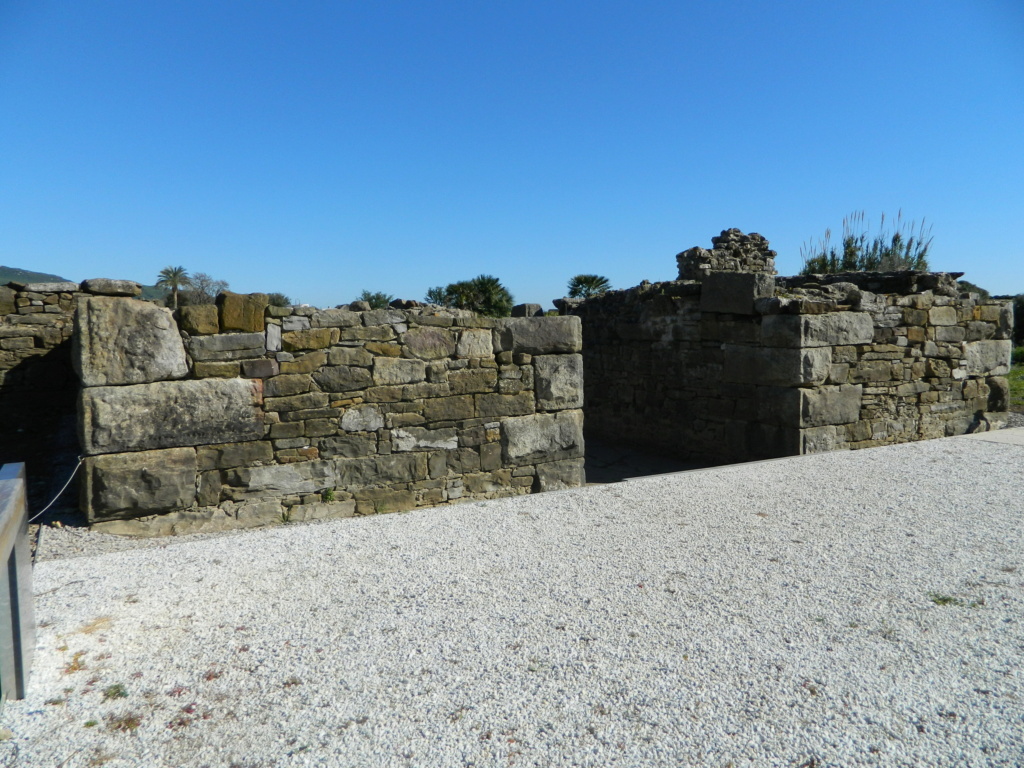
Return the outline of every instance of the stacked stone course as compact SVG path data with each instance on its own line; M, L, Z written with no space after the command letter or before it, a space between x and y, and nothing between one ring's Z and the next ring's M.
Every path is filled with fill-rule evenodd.
M764 237L725 230L711 252L695 247L677 256L681 280L616 291L582 302L556 301L563 311L583 319L588 432L605 439L658 447L680 456L725 462L879 445L960 434L1002 426L1008 405L1007 374L1011 350L1012 316L1009 304L959 292L955 274L910 272L775 278L773 254Z
M183 307L175 324L168 310L138 301L93 297L79 303L76 366L84 386L80 406L81 445L87 455L82 492L83 509L94 528L121 533L166 533L385 512L470 499L482 499L576 486L583 482L581 331L576 317L495 319L430 307L362 311L269 306L267 296L224 293L216 306Z

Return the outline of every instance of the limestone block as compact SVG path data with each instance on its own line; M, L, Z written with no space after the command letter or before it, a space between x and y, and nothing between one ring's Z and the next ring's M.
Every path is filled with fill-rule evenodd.
M585 486L585 476L584 459L578 458L537 464L537 478L540 492Z
M449 372L448 377L449 388L452 394L460 394L492 392L497 384L497 371L492 368L480 368L478 369L468 369Z
M268 353L282 352L282 326L275 324L268 324L266 330L266 349Z
M456 343L453 334L445 328L425 326L417 326L404 333L401 340L405 347L406 353L410 356L424 360L438 360L452 356L456 349Z
M862 385L842 385L840 386L824 386L812 389L804 388L799 389L800 401L800 416L799 427L804 428L851 423L859 420L863 389Z
M987 411L994 412L1006 412L1009 408L1009 402L1010 394L1009 383L1006 378L999 376L994 376L987 379L989 390L987 405Z
M421 382L426 379L426 366L422 360L418 360L382 357L374 358L373 375L373 382L377 385L392 385Z
M188 305L179 307L178 312L179 323L182 330L191 335L204 335L217 334L219 330L219 323L216 305Z
M283 374L267 379L264 383L264 396L269 397L289 396L308 392L312 386L312 377L308 374Z
M195 502L197 473L196 452L191 448L180 447L172 449L112 454L87 458L83 467L85 471L81 489L81 504L89 522L145 516L189 507Z
M99 386L121 384L138 384L181 378L188 374L186 357L177 326L170 311L150 303L127 298L103 297L87 297L80 302L76 314L72 361L83 386Z
M313 378L322 391L329 392L345 392L364 389L371 384L371 376L370 371L364 368L345 366L326 366L313 374Z
M352 365L366 367L372 366L373 362L373 355L365 349L360 347L332 347L328 353L328 361L330 365Z
M511 317L533 317L544 316L544 312L542 306L539 304L526 303L513 306L511 313Z
M800 430L800 454L803 455L837 450L841 444L841 433L845 432L834 426L821 426L813 428Z
M1012 342L1008 339L1005 340L987 340L964 343L964 358L968 375L981 376L1002 376L1008 373L1010 369L1012 346Z
M578 458L583 456L584 445L583 430L583 413L579 409L548 414L537 414L505 419L502 423L502 448L506 463L517 465L567 458Z
M377 446L376 440L373 436L341 435L342 436L323 437L317 441L320 456L324 458L337 457L355 458L368 456L376 452Z
M92 387L83 389L80 395L79 416L80 445L86 455L243 441L263 438L262 381L245 379L204 379L110 387Z
M310 373L325 365L327 361L327 352L320 350L301 355L290 361L281 361L281 374Z
M754 314L754 300L774 297L775 281L773 275L760 273L724 272L711 272L703 278L699 305L702 312L728 313L749 315Z
M129 297L138 297L142 292L141 285L133 281L102 278L86 279L81 285L81 291L97 295Z
M268 462L273 460L273 450L271 444L265 441L249 441L238 443L231 443L201 446L196 449L196 456L197 468L201 470L222 469L254 464L258 462Z
M349 491L376 485L413 482L427 478L427 452L411 452L351 459L335 459L338 482L337 486Z
M246 493L254 495L283 495L318 492L337 485L337 473L335 460L314 460L303 462L239 468L224 472L226 484L233 487L243 489Z
M373 432L384 427L384 420L378 408L371 405L362 405L347 409L341 419L340 425L343 430L350 432Z
M761 343L769 347L785 347L789 348L868 344L872 343L874 336L873 322L870 314L865 312L836 312L817 315L771 315L763 317L761 327Z
M533 392L527 391L516 394L505 394L493 393L475 395L477 416L481 418L494 418L530 414L536 410Z
M282 346L284 351L293 352L307 350L318 350L327 348L338 339L338 331L331 328L320 328L307 330L289 331L282 332Z
M427 399L423 405L423 416L427 422L448 421L456 421L470 419L476 417L475 403L472 395L464 395Z
M464 329L461 334L456 349L456 354L460 357L493 357L493 349L492 332L488 329Z
M21 290L24 292L45 293L71 293L79 291L80 287L78 283L67 281L59 282L41 282L24 284Z
M289 332L303 330L308 330L312 327L311 322L309 317L301 316L288 316L281 319L281 329L285 332Z
M238 294L228 291L222 291L216 298L221 331L238 331L256 333L264 333L264 315L269 302L269 295L260 293L248 294Z
M310 321L313 328L344 327L350 327L361 325L360 315L358 313L346 310L336 309L328 309L324 310L319 310L311 316Z
M544 355L535 357L533 361L535 376L535 388L537 408L547 410L577 409L583 407L583 360L580 354L572 355Z
M443 449L452 450L458 447L457 431L453 428L448 428L432 430L420 427L409 427L401 429L394 429L391 433L392 443L394 451L419 451Z
M400 324L406 322L406 317L405 313L399 310L391 309L381 309L377 310L363 311L362 316L363 324L368 327L372 326Z
M266 352L265 343L265 333L230 333L205 336L193 336L189 341L189 351L195 361L251 359L264 356Z
M929 309L929 323L934 326L949 326L956 325L958 321L956 308L951 306L940 306Z
M827 347L797 348L763 348L725 344L723 348L724 354L724 379L731 382L784 386L794 386L823 383L828 377L832 362L831 350Z
M504 318L497 320L494 333L494 352L504 351L533 354L568 353L579 352L582 348L582 328L580 318L575 316L558 316L560 317Z

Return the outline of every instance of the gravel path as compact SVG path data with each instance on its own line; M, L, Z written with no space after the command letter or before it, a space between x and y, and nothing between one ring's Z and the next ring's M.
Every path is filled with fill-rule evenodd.
M854 452L832 453L665 476L549 494L322 524L153 542L127 551L40 561L34 571L39 637L29 699L7 702L0 719L15 737L0 744L0 763L22 766L510 766L1019 766L1024 760L1024 429Z

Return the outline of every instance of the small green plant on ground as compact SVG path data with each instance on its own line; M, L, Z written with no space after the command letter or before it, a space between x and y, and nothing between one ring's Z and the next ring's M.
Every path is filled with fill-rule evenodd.
M941 606L946 606L951 605L960 607L964 605L964 603L961 599L951 596L935 592L930 592L928 595L930 600L935 604Z
M109 716L106 718L107 722L107 729L114 730L125 732L133 732L141 725L142 719L140 715L133 713L129 713L121 716Z
M882 216L879 233L871 237L865 222L865 213L861 211L852 213L843 220L843 232L841 245L837 246L831 242L831 230L827 229L824 236L817 244L805 243L801 248L801 254L804 264L801 275L847 272L913 270L927 271L928 267L927 257L932 242L931 227L922 220L919 228L913 220L907 226L903 220L901 210L897 215L892 233L886 229L884 213Z
M335 501L335 493L333 489L327 489L322 492L321 496L323 502L328 503Z
M119 698L126 698L128 695L127 691L124 685L119 683L107 687L103 691L103 701L106 701Z

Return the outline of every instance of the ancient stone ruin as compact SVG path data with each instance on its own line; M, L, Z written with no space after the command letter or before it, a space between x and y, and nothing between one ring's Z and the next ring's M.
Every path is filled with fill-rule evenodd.
M731 229L712 239L713 249L692 248L678 255L679 279L612 292L587 300L558 300L561 311L582 319L587 433L607 440L624 441L704 460L728 462L873 446L960 434L1002 426L1007 409L1012 317L1009 304L959 292L954 273L861 273L776 278L773 252L764 237Z
M1012 322L1010 305L959 291L955 273L910 272L778 277L767 240L728 229L707 249L693 248L678 255L679 278L584 300L558 300L563 317L540 317L538 305L521 305L516 317L499 320L404 301L404 309L364 310L269 306L266 294L220 294L217 305L183 307L176 313L137 298L141 287L125 280L0 286L0 462L28 461L35 510L61 487L79 453L85 457L79 476L82 513L100 530L133 534L170 533L364 514L577 486L583 482L583 398L590 435L709 462L729 462L926 439L999 427L1007 411ZM53 460L63 439L70 464Z

